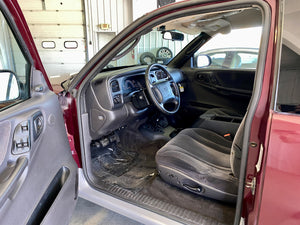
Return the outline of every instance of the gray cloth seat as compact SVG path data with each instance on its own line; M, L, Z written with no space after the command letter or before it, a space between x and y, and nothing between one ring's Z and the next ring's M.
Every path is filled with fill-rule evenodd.
M194 193L204 196L222 201L231 202L235 202L237 197L238 183L241 155L242 138L244 126L244 120L243 120L232 143L222 136L212 131L200 128L190 128L182 130L179 134L172 139L157 152L156 157L157 168L162 179L171 184Z

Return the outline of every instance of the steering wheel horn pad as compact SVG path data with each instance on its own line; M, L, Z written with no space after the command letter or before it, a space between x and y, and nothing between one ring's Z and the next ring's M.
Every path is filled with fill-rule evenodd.
M180 94L179 89L176 83L168 71L163 65L157 64L152 64L148 66L145 74L145 78L147 90L152 101L158 109L162 112L166 114L172 114L176 113L179 109L180 105ZM162 70L168 77L158 78L156 75L155 70Z

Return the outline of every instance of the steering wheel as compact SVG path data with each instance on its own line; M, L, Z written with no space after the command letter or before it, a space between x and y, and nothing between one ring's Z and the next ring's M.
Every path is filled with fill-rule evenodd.
M162 112L166 114L172 114L176 113L179 109L180 105L180 94L179 89L176 83L170 74L165 67L159 64L152 64L148 66L145 75L145 81L147 90L151 99L158 109Z

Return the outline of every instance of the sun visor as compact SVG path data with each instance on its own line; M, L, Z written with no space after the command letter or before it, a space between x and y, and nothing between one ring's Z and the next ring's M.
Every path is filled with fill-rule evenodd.
M229 33L231 30L231 26L229 22L224 19L216 19L218 20L202 21L203 20L190 22L180 23L176 23L166 24L165 27L166 30L177 30L187 34L196 35L202 33L200 32L204 32L210 35L213 35L217 33Z
M215 21L212 21L208 23L204 26L201 28L201 32L204 32L211 36L215 35L216 33L220 33L225 34L230 33L231 29L231 24L227 21L223 19L219 19Z

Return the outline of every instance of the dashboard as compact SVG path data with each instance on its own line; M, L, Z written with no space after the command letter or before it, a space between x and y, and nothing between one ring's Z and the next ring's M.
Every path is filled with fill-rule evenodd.
M138 75L140 76L136 76L126 77L123 81L122 87L123 91L123 94L126 95L127 95L133 92L134 91L142 90L142 89L146 88L144 75Z
M137 74L118 77L118 76L111 79L110 82L110 91L112 96L113 104L113 109L115 109L121 107L132 100L132 95L133 93L142 91L146 88L144 75L143 73L141 74Z
M98 138L135 121L137 117L145 117L145 114L152 102L148 99L145 78L145 73L148 66L137 66L128 68L99 73L90 83L89 87L87 87L85 99L90 127L90 134L93 139ZM176 83L183 81L183 75L181 71L177 69L168 70ZM152 74L150 79L155 79L156 81L167 78L168 74L167 74L161 70L157 70Z

